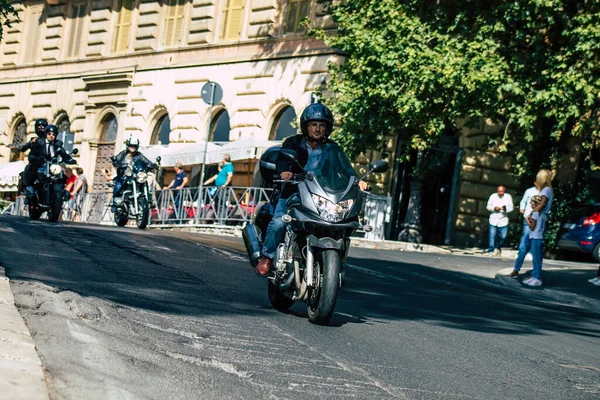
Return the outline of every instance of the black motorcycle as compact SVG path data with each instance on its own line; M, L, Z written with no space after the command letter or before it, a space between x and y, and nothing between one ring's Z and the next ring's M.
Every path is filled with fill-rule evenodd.
M34 192L33 196L28 196L28 211L30 219L34 220L38 220L45 211L47 213L47 217L50 222L54 222L58 221L64 202L70 200L70 193L65 189L66 183L66 177L64 171L64 163L59 155L45 162L37 171L37 177L32 186ZM78 150L74 149L72 154L77 154Z
M350 246L350 236L356 229L363 228L368 232L372 227L360 225L359 214L363 206L365 193L359 189L358 183L370 173L387 171L388 163L384 161L373 161L367 173L359 178L341 148L334 144L324 144L319 162L314 166L284 183L297 185L297 192L287 199L287 212L281 219L287 224L282 240L277 249L271 272L268 278L268 294L271 305L279 311L287 310L296 300L308 303L308 317L312 323L327 324L333 313L339 288L342 281L342 267ZM279 194L274 193L270 203L263 203L255 213L254 223L249 224L242 230L243 238L251 264L254 268L260 259L260 251ZM276 169L277 151L281 159L297 164L297 154L293 150L273 148L264 153L260 161L261 175L266 182L283 183L273 178Z
M121 195L114 199L114 204L111 209L114 215L114 221L119 226L125 226L130 218L135 218L138 228L145 229L149 221L150 207L149 203L151 198L148 188L148 172L150 171L140 159L131 164L127 165L123 173ZM161 158L157 157L156 162L159 163Z

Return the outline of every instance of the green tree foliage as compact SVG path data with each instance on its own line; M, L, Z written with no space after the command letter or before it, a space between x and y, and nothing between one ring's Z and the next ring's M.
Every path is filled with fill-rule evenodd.
M5 26L11 28L11 22L15 22L18 21L18 17L17 13L14 8L10 3L9 0L0 0L0 42L2 42L4 30Z
M519 175L531 173L541 167L550 167L558 158L561 146L569 135L580 136L588 151L600 138L600 2L593 0L491 0L403 0L353 0L332 3L330 9L338 26L337 32L312 31L329 45L347 56L345 64L329 66L333 77L329 89L334 95L327 100L342 120L335 139L353 154L381 141L383 135L391 132L406 135L415 149L423 149L435 143L444 130L455 127L457 119L465 118L477 122L482 118L490 118L506 127L496 143L501 151L515 157L515 172Z

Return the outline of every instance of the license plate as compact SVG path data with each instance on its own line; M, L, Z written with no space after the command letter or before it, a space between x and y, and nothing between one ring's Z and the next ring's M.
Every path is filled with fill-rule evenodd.
M564 229L570 229L568 230L575 228L576 226L576 224L572 223L567 223L563 224L563 226Z

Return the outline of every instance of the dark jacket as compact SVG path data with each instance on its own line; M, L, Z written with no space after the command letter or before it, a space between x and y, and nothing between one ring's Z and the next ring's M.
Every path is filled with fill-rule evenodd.
M43 138L38 138L31 147L31 151L29 161L34 164L40 165L47 161L51 158L48 152L47 140ZM63 146L62 141L56 140L50 143L54 150L54 155L56 156L60 155L63 161L68 164L75 164L76 162L66 151Z
M305 167L308 161L308 152L304 134L299 134L287 138L283 143L281 147L283 149L290 149L296 151L298 162L302 167ZM277 175L279 175L283 172L290 171L295 174L302 173L302 169L297 164L282 160L278 158L277 163ZM287 198L296 191L296 186L283 184L281 198ZM324 143L335 143L327 138Z
M20 147L19 150L22 152L26 152L27 150L31 150L28 156L28 159L30 163L36 161L40 155L37 153L37 149L34 149L35 141L36 143L37 139L34 139L29 141Z
M127 150L123 150L114 157L113 161L113 165L117 170L117 176L121 177L128 165L126 157L127 153ZM156 167L156 165L146 158L143 154L137 151L133 154L131 162L134 164L139 160L142 162L146 169L151 169Z

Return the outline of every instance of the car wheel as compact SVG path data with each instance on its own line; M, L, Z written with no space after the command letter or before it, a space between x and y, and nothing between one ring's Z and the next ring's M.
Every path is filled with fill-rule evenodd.
M594 248L592 252L592 256L596 259L595 260L600 262L600 243L597 243Z

